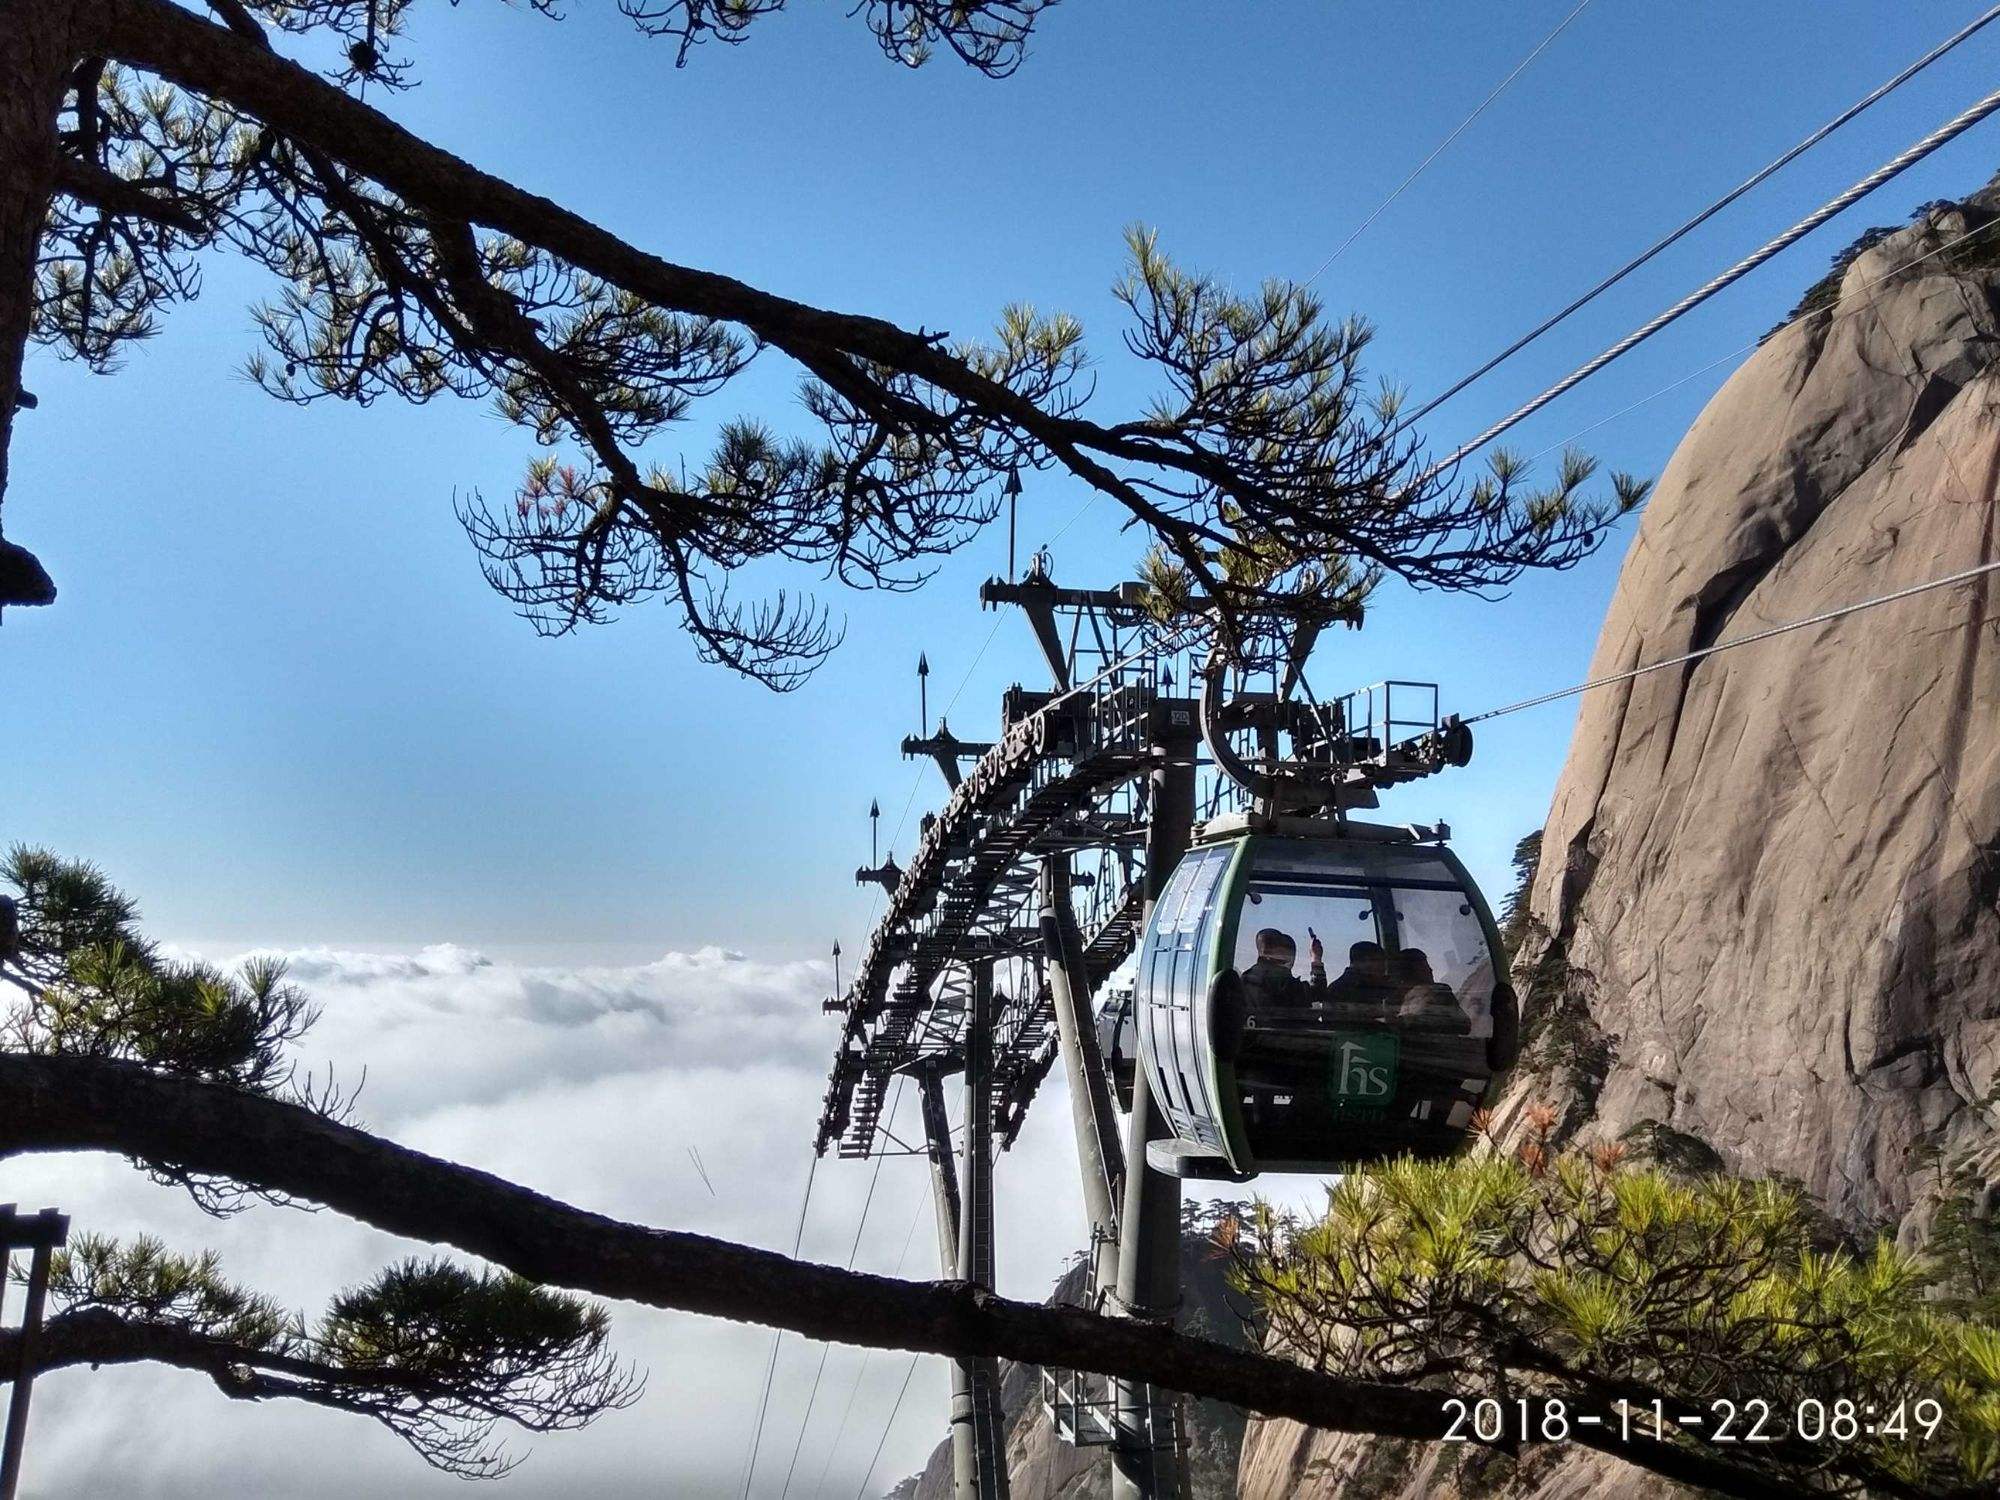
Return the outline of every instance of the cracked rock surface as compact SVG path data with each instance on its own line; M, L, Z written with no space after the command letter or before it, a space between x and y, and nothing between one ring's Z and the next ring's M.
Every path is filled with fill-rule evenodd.
M1938 590L1598 691L1585 698L1545 831L1528 965L1544 971L1533 1000L1603 1041L1602 1060L1579 1071L1545 1044L1511 1094L1552 1096L1591 1137L1618 1138L1656 1122L1715 1151L1729 1170L1796 1178L1852 1233L1907 1227L1925 1206L1927 1148L1991 1150L1993 1113L1983 1107L2000 1067L2000 576ZM1890 273L2000 211L2000 191L1992 188L1868 249L1846 269L1838 302L1775 335L1718 393L1677 449L1633 541L1590 672L1606 676L2000 558L2000 317L2000 267L1959 268L1940 257Z

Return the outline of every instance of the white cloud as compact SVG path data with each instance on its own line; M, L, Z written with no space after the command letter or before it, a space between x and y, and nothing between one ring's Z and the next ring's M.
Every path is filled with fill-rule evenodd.
M789 1251L835 1027L818 1006L832 979L823 963L767 963L714 947L629 966L513 965L446 943L405 954L306 949L281 955L326 1011L301 1058L350 1080L368 1070L359 1110L367 1127L417 1148L482 1167L597 1211ZM37 1387L24 1493L31 1496L465 1496L461 1483L435 1474L374 1423L336 1413L228 1402L196 1375L145 1368L51 1375ZM576 1495L736 1496L770 1346L769 1330L615 1305L615 1343L650 1376L643 1401L581 1433L509 1440L533 1456L491 1492L508 1500ZM263 1208L219 1224L114 1158L84 1156L0 1161L0 1200L61 1204L81 1227L124 1236L152 1231L178 1247L215 1246L231 1275L307 1309L417 1247L337 1216ZM1004 1293L1041 1298L1085 1233L1059 1069L997 1173L998 1277ZM855 1263L917 1278L938 1274L927 1172L919 1159L885 1161ZM803 1254L845 1265L875 1164L827 1158L818 1165ZM792 1458L819 1351L785 1338L754 1493L777 1496ZM874 1354L823 1493L853 1497L908 1363L906 1354ZM870 1494L912 1471L945 1432L945 1374L929 1359L914 1380ZM812 1495L864 1354L833 1350L790 1494ZM916 1102L904 1099L897 1119L913 1135Z
M832 977L820 963L765 963L716 947L624 967L514 966L450 944L405 954L306 949L281 955L326 1011L300 1056L349 1080L368 1070L359 1108L366 1126L408 1144L495 1171L603 1212L789 1250L834 1026L818 1009ZM198 1375L143 1368L54 1374L37 1386L24 1491L27 1495L463 1496L463 1484L434 1474L392 1437L361 1419L282 1405L229 1403ZM519 1500L575 1494L735 1495L770 1344L770 1331L621 1305L613 1308L616 1345L650 1376L643 1402L581 1433L509 1440L531 1459L492 1492ZM81 1227L122 1235L153 1231L177 1246L214 1245L233 1276L307 1308L416 1247L335 1215L261 1208L219 1224L114 1158L65 1156L0 1162L0 1200L60 1203ZM870 1174L865 1164L825 1161L818 1170L805 1254L844 1264ZM768 1420L756 1492L775 1493L788 1464L818 1352L788 1337ZM826 1492L852 1496L901 1377L905 1356L875 1356ZM928 1189L923 1171L899 1161L883 1174L858 1263L889 1271ZM942 1380L919 1374L877 1476L878 1490L915 1466L942 1430ZM861 1354L835 1350L792 1492L811 1493ZM906 1274L936 1274L927 1217L912 1243ZM691 1146L715 1187L704 1186ZM228 965L248 955L206 955Z

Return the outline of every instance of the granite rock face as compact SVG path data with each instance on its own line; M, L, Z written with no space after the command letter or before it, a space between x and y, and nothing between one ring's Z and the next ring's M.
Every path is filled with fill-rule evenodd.
M1730 1171L1796 1178L1852 1233L1908 1226L1924 1210L1932 1154L1989 1151L1997 1137L1989 1098L2000 1070L2000 577L1991 575L1704 658L1586 695L1546 828L1525 961L1544 1042L1513 1097L1554 1096L1591 1138L1663 1131L1717 1154ZM1940 257L1891 273L2000 211L1992 189L1873 245L1845 270L1838 301L1779 332L1724 386L1681 443L1635 536L1590 672L1606 676L2000 559L2000 269Z
M1667 1161L1797 1179L1848 1234L1922 1237L1942 1160L2000 1166L2000 574L1723 652L1586 694L1548 821L1520 966L1528 1049L1501 1122L1532 1101L1555 1103L1576 1140L1624 1139ZM1590 672L1603 677L2000 559L2000 266L1990 249L1938 248L2000 214L2000 181L1865 248L1809 312L1770 338L1718 393L1675 451L1630 547ZM1576 1452L1469 1468L1463 1451L1338 1437L1256 1421L1246 1435L1239 1487L1243 1497L1532 1495L1552 1500L1679 1493L1631 1469Z

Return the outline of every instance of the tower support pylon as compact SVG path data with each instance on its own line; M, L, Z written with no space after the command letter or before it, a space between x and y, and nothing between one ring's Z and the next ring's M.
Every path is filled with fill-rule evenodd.
M990 1290L994 1286L992 1092L993 963L988 959L969 965L968 1016L964 1086L965 1113L956 1266L957 1278ZM956 1500L1005 1500L1009 1492L997 1360L987 1357L955 1361L951 1418Z
M1117 1296L1120 1311L1146 1320L1171 1321L1180 1301L1180 1180L1147 1164L1146 1145L1172 1134L1151 1101L1145 1068L1140 1068L1134 1082L1125 1156L1127 1165L1119 1244ZM1120 1380L1114 1384L1116 1437L1113 1447L1112 1500L1180 1500L1184 1488L1171 1393L1154 1391L1144 1383ZM1145 878L1146 919L1191 841L1196 798L1195 729L1190 723L1185 732L1158 736L1150 782Z

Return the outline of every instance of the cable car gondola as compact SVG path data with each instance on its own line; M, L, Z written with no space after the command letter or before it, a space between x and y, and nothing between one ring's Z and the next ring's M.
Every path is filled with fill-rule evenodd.
M1469 757L1469 735L1432 733L1415 754L1385 757L1381 741L1343 747L1316 782L1331 810L1307 817L1272 810L1313 800L1270 771L1253 771L1230 749L1214 710L1221 672L1212 666L1203 696L1203 733L1220 766L1259 796L1253 811L1208 822L1174 870L1155 904L1139 951L1133 1005L1149 1092L1175 1137L1149 1146L1151 1164L1176 1176L1243 1180L1260 1172L1336 1172L1396 1154L1448 1156L1467 1143L1473 1115L1517 1051L1518 1018L1497 927L1477 885L1435 832L1354 822L1343 805L1373 801L1373 785L1427 773ZM1388 769L1371 783L1367 761Z

